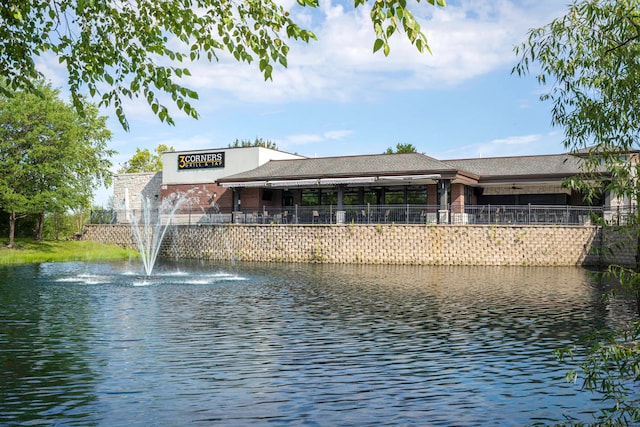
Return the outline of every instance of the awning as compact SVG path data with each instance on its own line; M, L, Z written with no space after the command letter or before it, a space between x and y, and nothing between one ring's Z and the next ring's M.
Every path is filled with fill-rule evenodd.
M271 181L267 181L267 186L272 187L285 187L283 188L289 187L312 186L317 186L319 179L302 179L300 180L291 180Z
M440 174L430 174L428 175L400 175L378 176L377 179L380 180L405 181L420 180L427 179L431 179L433 180L442 178Z
M376 177L373 176L369 177L356 177L334 178L323 178L319 180L320 185L331 185L348 184L352 184L371 183L376 181Z
M315 187L321 185L361 184L373 183L379 181L413 181L430 179L435 180L440 178L440 174L431 174L427 175L400 175L378 176L361 176L333 178L305 179L278 180L270 181L263 180L259 181L227 182L220 184L224 187L234 188L247 187L272 187L277 188L300 187L308 186L309 187Z
M234 182L222 183L221 186L224 187L230 188L247 187L264 187L267 185L267 181L246 181L242 182Z

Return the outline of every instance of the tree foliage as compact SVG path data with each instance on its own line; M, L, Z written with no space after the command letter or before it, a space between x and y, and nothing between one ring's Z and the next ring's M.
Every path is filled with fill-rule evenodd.
M176 150L172 146L168 146L164 144L159 144L156 148L154 154L147 148L143 149L137 148L135 154L119 168L118 173L129 173L152 172L158 172L162 171L162 163L161 156L163 152L172 152Z
M270 140L256 137L254 141L244 139L240 140L237 139L232 143L227 146L231 148L246 147L263 147L272 149L277 150L277 144Z
M417 151L416 147L409 143L404 144L402 143L397 143L395 149L391 147L387 148L387 149L384 154L410 153L416 153Z
M611 426L631 426L640 424L640 398L637 387L640 382L640 322L636 322L628 329L618 333L606 332L598 332L586 338L589 352L580 365L580 372L574 369L568 372L567 380L571 382L577 381L581 373L584 375L583 388L590 390L598 390L601 394L604 401L610 402L610 406L605 406L597 416L597 420L593 423L571 422L570 425ZM558 350L557 355L560 361L567 357L574 358L574 348L569 348Z
M634 196L640 193L624 155L630 150L637 149L640 136L640 99L637 95L640 91L640 0L587 0L573 3L565 16L557 19L545 26L530 30L528 40L515 48L520 60L513 71L520 75L526 75L533 71L539 83L549 89L540 97L543 101L552 103L551 116L552 124L563 128L565 134L564 145L573 150L583 149L588 158L588 170L593 172L605 165L613 175L610 189L620 194Z
M236 2L225 0L185 0L113 2L102 0L57 0L41 2L21 0L2 4L0 9L0 75L8 80L10 90L37 91L32 81L42 76L35 66L37 58L51 51L66 68L73 103L80 112L83 107L81 94L86 93L99 98L99 106L112 106L124 129L129 128L122 105L125 99L143 97L161 121L173 123L167 107L161 102L160 95L166 93L180 110L194 118L199 115L190 103L198 94L179 82L182 77L191 75L185 63L202 59L214 62L226 50L238 61L257 64L265 79L271 79L274 66L287 66L288 45L286 40L300 40L306 42L317 38L313 32L301 27L281 4L273 0L243 0ZM389 39L397 30L402 30L419 51L429 51L426 38L405 0L377 0L371 2L371 20L375 33L374 52L382 49L385 55L390 54ZM318 7L318 0L296 0L299 6ZM423 0L432 5L445 6L445 0ZM364 7L366 0L354 0L354 7Z
M63 212L70 208L88 206L96 186L110 181L110 157L114 152L105 147L112 134L106 127L106 117L99 116L97 106L86 103L83 116L78 115L73 107L60 100L58 91L39 81L36 85L39 95L19 91L8 96L0 96L0 207L10 215L10 246L12 246L15 223L19 216L29 214L38 214L41 219L38 229L41 236L44 212Z
M571 186L595 194L605 187L610 193L634 201L636 208L640 199L639 164L634 157L640 141L640 18L640 0L582 0L573 2L565 15L542 27L530 30L527 40L515 49L520 59L512 72L522 75L534 73L539 83L546 88L540 100L551 103L551 123L562 128L565 136L564 145L585 158L584 177L568 182ZM597 340L581 370L584 375L583 386L587 389L600 392L605 399L613 404L594 425L640 425L640 412L637 391L640 384L640 355L638 336L640 325L637 319L632 328L633 334L624 333L608 339ZM640 251L634 268L612 264L606 272L617 279L625 290L635 296L640 315ZM634 231L636 243L640 243L637 227ZM617 248L610 249L614 259Z

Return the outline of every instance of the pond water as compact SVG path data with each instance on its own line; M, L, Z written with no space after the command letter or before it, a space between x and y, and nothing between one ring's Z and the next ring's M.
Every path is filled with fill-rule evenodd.
M322 426L401 425L464 426L514 426L562 421L566 415L589 421L598 408L597 396L581 391L579 385L564 382L569 365L555 360L553 350L571 343L592 330L618 324L633 316L633 306L625 301L602 302L603 285L578 268L361 266L288 264L163 264L155 278L139 278L140 267L127 264L50 263L0 268L0 424L7 425L155 426L200 425L297 425Z

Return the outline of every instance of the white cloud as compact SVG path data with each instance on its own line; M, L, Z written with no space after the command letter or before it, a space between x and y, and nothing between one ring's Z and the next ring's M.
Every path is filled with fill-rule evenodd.
M57 56L50 52L44 53L35 60L37 70L41 72L52 84L55 87L61 88L66 95L67 97L69 93L66 87L68 76L67 71L63 64L60 64Z
M222 54L219 64L198 63L191 66L193 77L188 80L195 88L230 93L240 102L276 103L295 100L301 101L322 100L347 101L364 97L375 97L380 91L440 88L444 85L454 85L516 62L512 47L524 39L529 28L543 24L564 9L554 0L515 3L505 0L488 2L471 2L439 8L420 4L414 9L423 29L427 36L434 55L419 54L400 31L392 37L392 51L388 59L379 52L373 55L372 48L375 39L367 7L354 9L322 0L317 10L293 8L293 16L313 25L312 29L320 39L307 44L290 41L289 69L275 68L272 81L264 82L256 64L240 64L228 55Z
M533 135L513 136L501 139L496 139L491 141L490 144L497 146L513 146L518 145L529 144L534 143L540 140L542 136L537 134L533 134Z
M464 157L468 158L479 157L495 157L514 156L559 153L564 151L561 141L562 135L558 132L550 132L546 134L515 135L474 144L470 144L453 149L438 153L431 153L429 154L439 159L444 159L459 158L461 153L465 153Z
M320 40L307 44L290 40L289 68L274 67L273 80L265 82L255 60L252 64L238 63L229 53L221 52L219 62L210 63L204 60L191 64L183 64L191 70L192 75L181 82L199 91L201 101L194 104L202 114L233 104L244 103L258 103L311 102L321 100L348 102L353 100L374 99L382 92L396 90L421 90L453 86L515 62L512 46L522 40L530 27L541 25L564 8L557 0L524 0L516 3L505 0L477 2L451 2L445 9L421 3L414 3L414 12L428 38L433 54L420 54L407 40L405 34L399 31L391 38L392 50L388 59L380 52L372 54L374 35L367 5L354 9L352 5L339 3L334 0L322 0L316 9L299 7L294 0L280 0L279 3L289 10L296 21L314 31ZM135 99L124 101L125 113L130 120L157 121L145 100ZM57 84L64 85L67 73L52 54L39 60L39 67ZM184 116L164 97L163 101L177 121Z
M322 136L315 134L298 134L294 135L287 136L284 142L283 140L283 145L287 146L292 145L303 145L307 144L320 142L323 140Z
M329 131L324 133L324 135L325 139L332 140L340 140L345 138L354 134L355 133L351 130L337 130L333 131Z
M353 130L332 130L321 133L295 134L287 136L278 142L278 146L283 149L292 149L297 146L316 144L329 141L334 142L345 139L354 134Z

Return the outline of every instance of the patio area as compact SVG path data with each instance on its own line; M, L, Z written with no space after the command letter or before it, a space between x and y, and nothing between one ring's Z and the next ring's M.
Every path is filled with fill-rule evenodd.
M593 206L519 205L494 205L448 206L445 210L436 205L374 205L354 205L294 206L281 208L267 207L233 211L215 208L205 210L201 208L183 209L175 213L171 221L174 225L236 224L366 224L442 224L547 225L572 225L576 226L593 225L600 219L611 225L627 225L634 222L635 210L620 207L611 209ZM108 210L92 211L90 223L95 224L124 223L130 222L132 215L140 216L140 211Z

